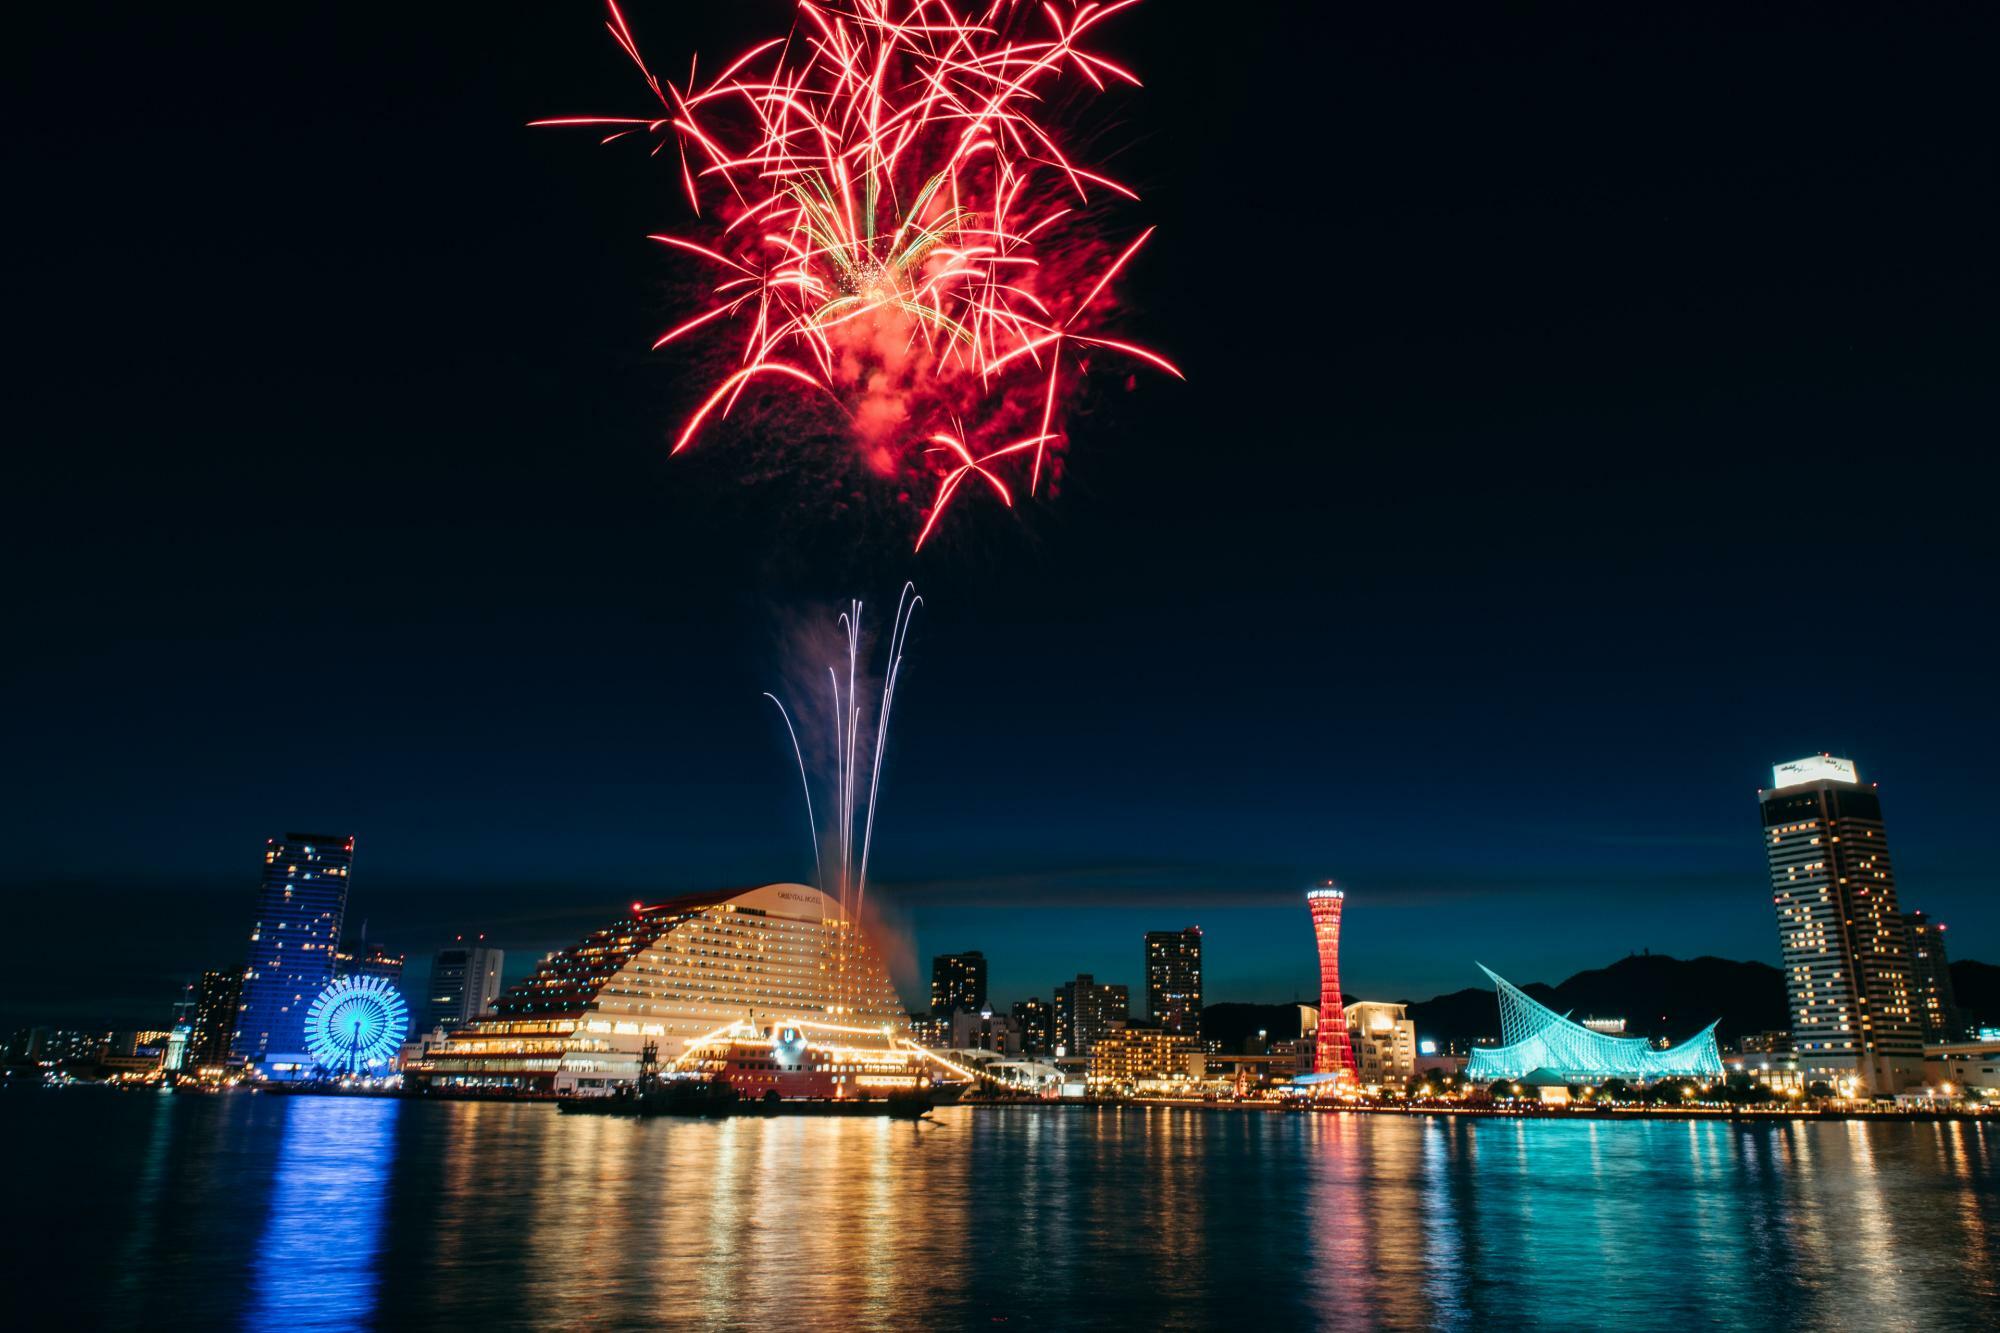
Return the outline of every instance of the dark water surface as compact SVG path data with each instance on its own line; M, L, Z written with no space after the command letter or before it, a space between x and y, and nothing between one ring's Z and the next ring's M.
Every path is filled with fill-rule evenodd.
M13 1091L0 1095L7 1165L6 1318L11 1326L848 1327L1786 1327L1893 1328L1990 1327L2000 1320L2000 1125L1461 1122L1383 1117L1142 1110L946 1110L933 1125L854 1120L629 1121L558 1116L551 1107L301 1098Z

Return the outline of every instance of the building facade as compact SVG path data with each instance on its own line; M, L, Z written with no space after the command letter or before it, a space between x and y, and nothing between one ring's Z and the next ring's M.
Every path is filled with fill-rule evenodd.
M1092 974L1079 974L1075 980L1063 983L1056 988L1053 1018L1056 1031L1056 1043L1063 1053L1072 1057L1088 1057L1096 1043L1112 1026L1129 1021L1129 992L1123 984L1096 983Z
M1320 968L1321 986L1314 1068L1314 1073L1335 1076L1354 1073L1355 1067L1348 1025L1344 1016L1338 966L1340 929L1344 902L1344 892L1327 881L1307 892Z
M1155 1028L1137 1028L1117 1023L1104 1031L1091 1048L1088 1082L1095 1091L1136 1093L1170 1090L1174 1084L1187 1084L1192 1078L1192 1064L1200 1055L1200 1042L1193 1034L1170 1032Z
M406 963L405 957L373 942L351 942L340 945L335 956L335 977L377 977L399 986Z
M1927 1082L1941 1091L1948 1087L1952 1091L1948 1095L2000 1098L2000 1040L1984 1039L1943 1043L1926 1051Z
M1924 911L1914 911L1904 917L1910 944L1913 980L1916 990L1918 1018L1924 1044L1928 1046L1967 1041L1972 1034L1957 1005L1944 939L1945 924L1930 921Z
M950 1045L953 1050L984 1050L1012 1057L1023 1054L1022 1034L1017 1021L1010 1015L997 1015L988 1010L976 1013L961 1011L953 1015Z
M878 953L864 931L847 920L836 900L806 885L778 884L683 896L655 906L635 905L626 917L544 960L531 975L502 994L490 1014L464 1025L425 1057L423 1074L432 1084L590 1094L637 1081L646 1045L654 1045L661 1068L671 1069L694 1047L741 1022L766 1028L796 1019L900 1038L908 1035L904 1011Z
M1357 1077L1362 1084L1402 1085L1417 1073L1417 1053L1415 1023L1406 1017L1406 1005L1381 1002L1358 1002L1345 1009Z
M242 997L243 973L239 968L223 971L204 971L197 984L188 1045L181 1067L193 1073L207 1070L219 1073L228 1063L234 1039Z
M1474 1047L1465 1066L1466 1077L1475 1083L1509 1080L1572 1083L1592 1083L1613 1078L1647 1083L1665 1078L1720 1079L1725 1071L1712 1024L1685 1042L1661 1049L1644 1038L1606 1035L1547 1008L1481 963L1480 968L1496 986L1503 1045Z
M1146 989L1149 1016L1166 1031L1199 1035L1202 1006L1202 932L1198 926L1181 930L1146 932L1144 939Z
M1037 997L1030 997L1012 1005L1012 1015L1020 1030L1023 1054L1031 1056L1046 1056L1052 1054L1056 1043L1053 1009L1049 1003Z
M257 908L243 980L241 1005L233 1039L233 1057L268 1077L300 1077L312 1069L304 1044L305 1013L312 1001L335 977L335 957L345 915L354 845L353 838L288 832L282 839L267 840Z
M1853 762L1822 755L1774 767L1774 787L1760 794L1765 848L1780 937L1795 1050L1809 1079L1827 1081L1841 1092L1857 1095L1891 1094L1922 1079L1922 1035L1907 927L1900 912L1878 794L1859 780Z
M987 964L982 951L974 951L935 955L933 961L931 992L933 1016L948 1020L959 1012L979 1013L987 1009Z
M481 935L468 944L461 935L453 945L435 952L432 963L427 1008L427 1026L449 1030L467 1024L489 1012L501 993L505 951L486 946Z

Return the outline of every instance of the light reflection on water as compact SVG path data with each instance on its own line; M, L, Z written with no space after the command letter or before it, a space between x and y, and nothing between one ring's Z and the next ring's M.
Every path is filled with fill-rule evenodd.
M1936 1124L1471 1121L1157 1110L946 1110L932 1126L872 1120L620 1121L523 1106L296 1098L7 1093L0 1117L39 1208L69 1220L8 1257L95 1322L312 1327L427 1326L966 1327L1473 1327L1504 1320L1525 1327L1976 1327L2000 1322L1993 1233L2000 1220L2000 1125Z
M375 1311L382 1226L394 1164L394 1126L405 1104L400 1101L297 1097L288 1104L279 1141L275 1174L268 1184L269 1216L254 1255L250 1325L265 1328L344 1328L369 1321Z

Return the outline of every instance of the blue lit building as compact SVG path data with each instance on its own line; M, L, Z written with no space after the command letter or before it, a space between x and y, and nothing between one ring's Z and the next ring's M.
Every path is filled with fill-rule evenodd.
M1641 1083L1671 1077L1719 1080L1725 1071L1714 1035L1715 1023L1684 1043L1660 1050L1644 1039L1615 1036L1593 1030L1543 1006L1482 964L1481 969L1497 985L1503 1046L1473 1048L1466 1069L1467 1080L1477 1083L1522 1078L1532 1073L1558 1076L1569 1082L1592 1083L1613 1077Z
M310 1070L304 1033L307 1007L335 977L337 952L347 900L353 838L289 832L267 843L255 925L252 930L232 1055L270 1078L296 1077Z

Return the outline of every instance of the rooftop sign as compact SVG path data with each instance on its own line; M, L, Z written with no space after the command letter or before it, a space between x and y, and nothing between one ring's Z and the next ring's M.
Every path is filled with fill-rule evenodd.
M1853 761L1821 754L1773 766L1773 786L1781 788L1814 781L1827 780L1851 783L1859 783L1856 767Z

